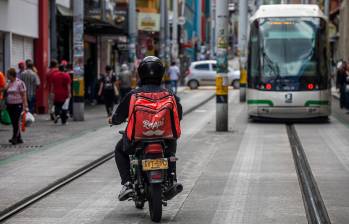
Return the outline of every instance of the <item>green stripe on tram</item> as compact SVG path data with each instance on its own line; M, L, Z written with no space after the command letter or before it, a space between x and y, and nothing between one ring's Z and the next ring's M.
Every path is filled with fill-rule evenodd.
M315 106L329 105L329 101L327 100L310 100L305 102L305 106L308 107L312 105Z
M265 105L274 106L273 102L270 100L261 100L251 99L247 101L247 104L251 105L254 104L258 105L262 104Z

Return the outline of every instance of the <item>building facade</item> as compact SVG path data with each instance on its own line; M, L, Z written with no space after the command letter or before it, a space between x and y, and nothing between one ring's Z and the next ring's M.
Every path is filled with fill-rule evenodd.
M38 24L38 7L39 5L38 0L5 0L0 2L0 70L5 71L11 67L17 67L17 62L27 59L34 59L34 40L38 38L39 29ZM22 16L15 16L20 15Z

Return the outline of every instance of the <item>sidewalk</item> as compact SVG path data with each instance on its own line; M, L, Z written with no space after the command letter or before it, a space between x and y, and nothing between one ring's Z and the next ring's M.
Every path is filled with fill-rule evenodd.
M11 145L8 141L11 137L12 133L12 129L11 125L7 126L0 124L0 161L11 156L32 150L36 150L45 146L61 140L68 137L78 136L84 133L95 130L102 126L106 126L107 116L104 105L98 105L94 106L86 106L85 111L85 121L73 121L70 117L67 124L63 126L60 121L56 124L49 120L49 114L35 115L36 121L32 126L27 128L27 129L22 135L25 144Z
M73 121L70 117L66 125L61 125L60 121L56 124L51 121L48 114L39 115L35 115L36 120L22 135L25 144L13 145L8 142L12 134L12 129L11 125L8 126L0 124L0 161L10 157L16 155L31 151L39 150L39 149L64 140L80 136L89 132L95 131L100 128L107 125L107 116L104 105L99 105L93 106L85 105L85 121ZM178 95L181 97L187 97L185 92L188 87L182 86L178 88Z

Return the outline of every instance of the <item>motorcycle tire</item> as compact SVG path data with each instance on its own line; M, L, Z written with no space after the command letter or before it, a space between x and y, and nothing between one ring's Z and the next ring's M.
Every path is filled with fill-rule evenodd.
M161 221L162 213L162 191L161 184L151 184L150 188L149 200L149 209L151 220L154 222L159 222Z

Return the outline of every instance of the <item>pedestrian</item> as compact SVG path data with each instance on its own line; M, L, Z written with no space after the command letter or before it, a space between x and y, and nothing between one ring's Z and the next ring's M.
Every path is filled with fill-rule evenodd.
M176 62L172 62L170 67L168 71L168 73L170 77L171 86L171 90L176 94L177 94L177 89L178 81L180 73L180 71L177 65L176 66Z
M132 90L131 85L131 81L132 77L131 76L131 72L129 69L127 64L122 64L120 73L119 74L117 77L117 82L119 90L120 96L120 101Z
M340 93L340 107L341 109L344 108L345 100L345 89L346 85L347 69L347 62L343 61L339 68L337 72L337 83L339 87Z
M69 74L65 71L65 67L66 65L64 63L59 65L59 72L57 72L53 73L50 81L51 85L51 92L53 92L54 96L54 100L55 116L54 123L57 123L60 118L63 125L66 124L68 107L63 107L63 106L66 102L70 100L71 94L71 80Z
M21 79L21 77L22 73L26 70L26 66L24 61L21 61L18 63L18 67L17 78Z
M6 88L7 94L6 101L7 105L7 109L9 113L13 129L13 133L12 138L8 141L14 145L19 144L24 142L21 137L20 128L20 119L22 111L28 111L28 106L26 92L26 87L23 81L16 77L17 75L15 68L10 68L7 72L7 76L9 80L9 84Z
M25 83L27 91L27 96L29 109L30 113L34 114L35 113L36 93L36 92L40 85L40 81L39 77L34 71L34 66L32 61L30 60L26 60L26 68L27 68L21 75L21 80Z
M117 88L116 79L116 77L112 70L112 67L108 64L105 68L105 74L101 76L99 83L100 83L99 88L98 95L99 97L103 97L103 99L106 109L108 116L110 116L112 112L115 102L115 88Z
M5 91L6 83L6 79L4 74L0 71L0 104L4 98L3 93L4 89ZM0 109L1 111L1 107Z
M54 109L54 95L53 90L51 87L51 78L52 78L54 74L59 72L58 68L58 64L57 60L53 59L50 63L49 70L46 75L47 79L46 80L46 88L50 89L49 90L48 105L48 106L51 120L55 120Z

